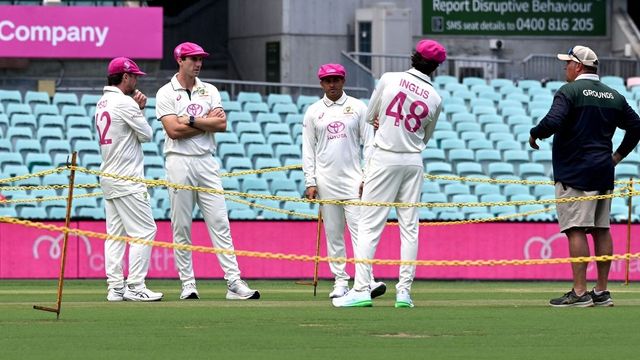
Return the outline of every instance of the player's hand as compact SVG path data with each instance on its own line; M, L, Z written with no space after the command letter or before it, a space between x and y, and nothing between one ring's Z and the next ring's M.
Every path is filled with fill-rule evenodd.
M622 160L622 156L619 153L615 152L612 156L612 160L615 166Z
M538 144L536 143L536 139L534 137L530 136L529 140L529 144L531 148L538 150L539 148Z
M310 200L312 199L316 199L317 195L317 187L315 186L309 186L311 187L307 187L304 194L306 198Z
M225 113L223 109L221 108L217 108L209 112L208 117L220 118L225 116Z
M359 197L361 198L362 196L364 184L364 182L361 182L360 186L359 187Z
M378 130L379 126L379 119L377 118L375 118L373 122L373 124L374 130Z
M136 89L135 91L134 89L133 97L134 101L138 104L140 109L144 109L146 105L147 99L146 95L145 95L140 91Z

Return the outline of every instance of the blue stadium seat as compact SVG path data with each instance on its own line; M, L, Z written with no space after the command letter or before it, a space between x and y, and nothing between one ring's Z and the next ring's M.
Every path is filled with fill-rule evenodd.
M258 113L256 116L256 122L262 125L264 125L268 123L281 123L281 118L277 114L271 113Z
M486 136L484 132L480 131L464 131L460 133L460 136L461 140L468 141L466 142L473 140L486 139Z
M638 166L633 164L628 164L623 162L615 166L615 176L616 180L624 180L634 177L632 178L638 179L639 175Z
M503 190L503 195L508 197L520 194L524 194L529 195L530 191L529 186L521 184L506 184Z
M70 93L56 92L54 95L52 103L60 108L63 106L67 105L71 105L75 106L79 105L78 96L74 93Z
M462 84L466 85L467 87L471 87L477 85L486 85L487 83L485 79L477 77L467 77L463 79L462 80Z
M290 135L290 130L288 126L288 125L281 123L267 123L264 127L264 134L267 138L271 135L276 134Z
M246 156L243 144L223 143L218 146L217 154L225 163L228 157L242 157Z
M288 159L294 159L300 161L301 156L301 152L300 147L293 145L277 145L275 148L275 157L284 163Z
M248 112L240 112L232 111L234 112L230 112L227 116L227 120L231 125L231 127L237 131L237 126L241 123L252 123L253 119L252 115Z
M298 109L296 105L292 103L290 104L277 103L272 107L272 112L278 114L282 116L288 114L298 114Z
M440 131L449 131L453 130L453 127L451 123L446 121L446 119L442 120L440 120L436 123L435 132L436 133Z
M271 146L266 144L254 144L256 143L247 145L247 157L251 159L254 163L257 158L264 157L269 158L273 158L274 154Z
M37 207L23 207L20 211L20 216L21 218L30 219L44 219L48 218L48 213L47 215L46 209Z
M460 124L465 123L471 123L475 124L476 120L475 115L474 115L465 111L464 112L460 112L454 113L451 115L451 124L457 127L459 123Z
M454 165L455 165L461 162L470 161L475 161L474 153L473 150L467 149L451 149L448 153L448 160Z
M42 151L41 145L39 141L31 139L18 139L15 144L14 148L16 152L20 153L24 157L30 153L41 153Z
M424 180L423 183L421 192L424 193L440 193L440 188L439 183L428 180Z
M622 77L616 76L601 76L600 81L604 84L610 86L624 86L624 80Z
M24 165L11 164L7 164L3 166L3 177L11 177L24 175L29 173L29 169Z
M443 89L453 94L454 92L459 91L468 91L468 87L467 86L457 82L451 82L444 84Z
M50 104L44 104L40 103L36 105L35 106L33 112L33 113L38 121L42 121L42 118L47 115L52 115L56 116L61 114L60 113L58 107L54 105Z
M490 79L490 86L491 86L497 89L501 88L505 86L512 86L514 85L512 80L508 79L500 78Z
M67 138L71 144L72 148L75 147L75 143L80 140L91 141L93 140L93 133L91 130L84 128L70 128L67 132Z
M292 126L296 124L302 124L303 122L304 115L300 114L287 114L285 117L284 123L288 124L288 125Z
M5 105L11 103L23 103L21 93L17 90L4 90L0 89L0 104L4 104Z
M262 134L262 130L259 124L251 122L239 122L241 123L237 123L235 131L241 138L243 133L251 133Z
M237 101L242 105L246 102L254 102L261 103L263 102L262 97L259 93L255 92L244 92L242 91L238 93L236 100Z
M253 168L252 165L251 160L245 157L231 156L225 160L225 169L230 172L246 170L250 170Z
M512 115L507 117L506 122L507 125L513 128L513 126L523 124L523 125L527 125L529 128L533 127L533 123L531 117L528 116L524 114L520 114L522 115Z
M65 124L64 120L61 116L57 115L43 115L39 120L40 128L57 128L61 130L61 131L65 129Z
M164 168L152 167L148 168L145 168L145 177L157 180L165 180L166 178L166 173Z
M94 131L94 123L91 117L85 116L81 116L73 115L66 118L67 124L67 129L69 130L78 128L83 129L87 129L92 132Z
M553 217L550 213L541 213L528 215L523 218L527 221L552 221ZM518 213L524 213L532 211L541 210L545 208L545 206L541 204L526 204L518 207Z
M284 196L281 192L293 192L298 193L297 185L295 181L284 178L280 179L275 179L270 183L271 193L280 196Z
M308 203L296 202L287 202L284 206L284 210L292 211L292 212L305 214L310 215L317 215L316 211L313 211L310 207ZM304 219L304 218L293 215L289 215L290 220L291 219Z
M250 208L246 209L236 209L229 211L229 219L236 220L255 220L256 218L256 214L254 210Z
M282 166L281 162L277 159L273 158L257 158L255 162L255 169L259 169L272 168L280 167ZM263 176L270 173L264 173ZM282 172L276 172L278 173L285 174Z
M253 191L268 191L268 184L265 179L257 178L247 178L249 179L244 179L243 178L241 187L242 191L247 193Z
M30 106L26 104L18 103L9 103L6 108L6 115L11 119L14 115L19 114L32 114L32 112Z
M60 113L63 118L67 119L71 116L74 116L87 117L87 112L85 108L81 106L75 105L64 105L62 108Z
M454 97L458 97L466 100L467 101L471 101L471 100L476 98L476 95L472 92L468 90L457 90L452 93L453 98Z
M495 114L483 114L478 116L478 123L483 127L489 124L502 124L504 123L502 117L502 116Z
M466 177L476 177L479 175L484 175L481 164L473 162L461 162L456 165L456 172L459 176Z
M541 82L538 80L520 80L517 85L517 87L526 91L531 89L534 88L538 88L542 87Z
M465 106L465 102L464 99L460 98L452 97L443 100L443 106L445 107L453 105L458 105Z
M457 139L445 139L440 142L439 147L440 148L446 151L454 149L462 149L466 148L466 145L464 140L459 139L455 138Z
M214 134L215 140L218 146L225 143L229 143L234 144L239 143L239 139L237 135L235 133L227 131L228 132L217 132Z
M500 186L496 184L484 183L480 183L475 186L474 190L474 194L480 197L484 195L501 195L501 193Z
M468 109L465 105L461 105L453 104L442 108L443 112L448 115L450 114L461 113L468 113Z
M159 156L145 156L144 159L144 165L145 169L148 168L155 168L164 169L164 161L163 157Z
M442 85L450 83L458 83L458 81L456 77L448 75L439 75L434 78L434 83L436 84L442 88Z
M247 148L248 145L253 144L265 144L266 142L265 136L261 134L255 133L248 133L246 132L241 135L240 139L240 143Z
M224 190L233 191L240 191L240 184L238 179L234 177L222 177L222 186Z
M444 151L441 149L427 148L421 153L423 161L425 164L429 162L445 162L446 160Z
M462 194L471 194L471 192L469 186L470 185L458 183L451 183L453 184L448 184L444 186L444 193L451 199L452 196Z
M502 88L501 91L505 96L505 100L510 100L517 101L523 104L525 104L529 103L530 99L528 95L523 94L521 89L520 88L512 87L507 88Z
M89 108L89 107L93 106L95 107L97 103L100 99L102 95L94 94L83 94L80 100L80 106L84 107L88 112ZM149 98L147 101L147 106L149 106Z
M475 156L476 162L481 163L484 169L487 174L488 164L495 162L500 162L502 159L500 152L492 148L486 149L479 149L475 151Z
M320 100L320 98L316 96L299 95L296 101L296 106L297 104L300 113L304 113L308 107L310 105Z
M432 139L436 141L439 144L441 144L442 140L447 139L458 139L458 133L455 131L451 130L449 131L442 131L434 132L433 135Z
M20 153L16 152L11 152L7 153L0 153L0 169L4 171L5 167L8 165L24 165L23 158Z
M155 97L148 97L145 106L145 110L146 108L155 109L156 105L157 102Z
M220 92L219 90L220 97L222 102L230 101L230 96L229 92L225 90L221 90Z
M245 102L243 109L245 112L254 113L267 113L269 112L269 108L267 104L262 102L247 102L246 104Z
M229 114L232 112L242 112L242 104L237 101L222 101L222 105L226 113Z
M49 140L53 139L54 140L63 140L64 136L62 130L56 127L54 128L44 128L40 127L36 134L36 138L43 146Z
M495 147L496 149L501 151L508 150L520 150L522 149L522 145L517 141L513 140L499 140L498 142L497 140Z
M518 173L520 177L524 179L528 179L534 176L539 176L543 177L546 175L545 172L544 165L537 163L523 163L519 165Z
M293 104L293 101L292 97L288 94L280 94L272 93L267 96L267 104L269 108L273 108L274 105L279 103L286 104Z
M470 105L472 109L476 107L495 107L495 106L492 100L484 98L478 98L470 101Z
M546 88L548 88L553 94L556 91L565 84L567 83L563 81L550 81L546 83Z
M470 140L467 145L468 148L477 152L479 150L494 150L492 142L486 139L473 139L475 140Z
M272 134L268 136L267 141L268 144L274 147L277 145L282 144L286 145L290 145L294 144L290 136L286 134Z
M509 117L515 115L526 115L526 112L524 108L520 107L506 107L502 109L501 114L504 118Z
M492 178L497 178L503 175L514 175L514 167L512 164L503 162L493 162L488 164L488 169L487 174Z
M462 122L457 124L456 125L456 131L460 133L464 131L478 131L478 132L482 131L482 129L478 123L472 122Z
M77 217L98 220L105 219L105 213L104 209L100 208L99 208L80 207L82 208L77 209L76 211Z
M65 154L65 156L71 153L71 149L69 143L65 140L58 140L52 139L45 142L44 148L44 152L50 154L53 159L57 154Z
M157 156L161 155L157 144L151 142L141 143L144 156ZM99 145L95 142L90 142L90 144L94 144L95 147L89 147L89 143L81 142L80 141L76 143L76 148L80 154L79 146L86 147L85 152L90 150L92 151L98 151L94 153L100 154L100 150Z
M449 163L443 162L432 162L426 164L425 170L427 174L434 175L446 174L447 175L452 173L452 167Z

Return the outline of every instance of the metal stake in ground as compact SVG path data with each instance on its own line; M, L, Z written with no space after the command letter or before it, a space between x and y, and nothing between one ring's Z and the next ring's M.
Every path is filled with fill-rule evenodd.
M316 246L316 250L314 262L314 278L313 282L314 290L314 297L316 297L318 280L319 263L321 240L322 224L323 220L321 211L321 207L319 204L318 215L317 227Z
M68 236L68 232L64 232L61 254L61 263L58 283L56 308L34 305L33 308L39 310L57 313L56 319L59 319L61 308L62 295L64 280L64 275L66 259ZM75 171L77 152L72 152L71 163L72 168L70 172L68 193L66 214L65 223L65 228L69 228L72 206L75 175Z

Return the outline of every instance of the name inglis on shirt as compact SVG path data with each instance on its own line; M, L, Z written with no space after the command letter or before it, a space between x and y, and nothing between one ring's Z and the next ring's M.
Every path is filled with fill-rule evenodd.
M425 99L429 99L429 91L426 89L424 89L417 85L405 79L400 79L400 81L399 86L404 88L408 90L416 95L421 97Z

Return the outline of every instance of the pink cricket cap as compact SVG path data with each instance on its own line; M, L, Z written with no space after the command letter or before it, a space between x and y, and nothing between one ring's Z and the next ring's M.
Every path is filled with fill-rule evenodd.
M193 56L201 56L205 57L209 56L209 53L205 52L202 47L194 43L189 42L185 42L178 45L174 50L174 58L177 60L182 57Z
M324 64L319 67L318 74L317 74L319 79L330 76L339 76L344 78L346 75L346 71L344 67L342 65L338 64Z
M416 50L423 58L427 60L432 60L442 64L446 59L446 50L443 45L442 45L436 41L432 40L425 39L418 42L416 46Z
M146 75L146 73L142 72L134 61L128 58L124 57L119 57L112 59L108 66L108 75L112 75L122 73L128 73L138 75Z

